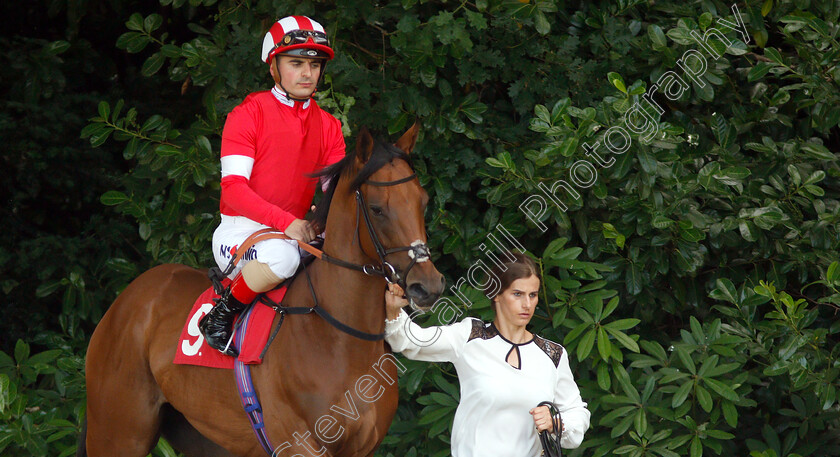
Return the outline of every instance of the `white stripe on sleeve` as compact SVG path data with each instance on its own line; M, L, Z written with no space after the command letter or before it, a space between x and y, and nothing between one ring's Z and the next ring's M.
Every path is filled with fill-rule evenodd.
M254 162L254 158L241 155L230 155L221 157L221 176L223 178L229 175L236 175L245 177L246 179L250 179L251 174Z

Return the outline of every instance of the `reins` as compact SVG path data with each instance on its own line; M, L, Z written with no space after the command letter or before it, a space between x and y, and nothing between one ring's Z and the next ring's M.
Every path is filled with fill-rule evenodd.
M357 207L357 221L361 212L380 262L379 265L371 264L357 264L334 257L307 243L295 240L301 248L319 259L335 265L357 271L370 276L375 275L382 276L388 283L397 283L405 290L406 286L405 281L411 268L417 263L429 260L430 252L427 245L418 240L407 246L389 249L384 248L373 226L364 197L360 190L355 190L355 196ZM335 328L352 336L367 341L376 341L384 339L385 333L369 333L354 328L338 320L319 304L308 270L304 266L307 282L314 301L313 307L288 307L272 301L263 295L260 300L280 314L281 324L285 314L306 314L314 312ZM230 274L238 263L252 246L262 241L273 239L294 240L279 230L266 228L254 232L235 249L234 254L223 274L226 276ZM398 252L407 252L411 260L403 275L399 274L396 268L386 260L387 256ZM398 185L413 180L416 176L416 172L410 175L393 181L365 181L364 184L381 187ZM278 324L266 345L266 350L274 338L280 326Z

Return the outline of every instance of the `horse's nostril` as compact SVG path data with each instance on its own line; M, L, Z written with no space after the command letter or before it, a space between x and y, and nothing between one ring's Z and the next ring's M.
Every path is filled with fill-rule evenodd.
M413 298L418 300L422 300L426 299L429 295L428 290L420 283L417 283L409 285L408 290L409 295Z

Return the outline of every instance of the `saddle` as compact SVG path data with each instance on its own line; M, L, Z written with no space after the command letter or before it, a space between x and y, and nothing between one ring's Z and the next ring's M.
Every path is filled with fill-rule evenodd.
M198 328L198 323L202 316L211 310L215 302L230 284L231 280L217 267L211 268L207 274L213 284L198 297L188 315L180 336L173 363L220 368L233 369L235 358L246 364L261 364L266 347L270 342L271 325L288 287L293 279L315 260L316 256L308 250L301 253L301 261L295 273L270 291L259 294L253 303L239 316L234 324L237 333L244 332L244 339L239 350L239 357L234 357L223 354L207 345ZM319 250L323 243L323 239L319 238L310 245ZM237 252L246 252L247 248L239 248Z

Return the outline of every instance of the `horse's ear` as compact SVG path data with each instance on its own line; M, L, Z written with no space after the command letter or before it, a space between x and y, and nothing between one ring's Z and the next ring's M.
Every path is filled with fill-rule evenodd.
M419 124L415 121L411 128L403 134L395 144L396 147L408 154L411 154L415 146L418 137L419 131Z
M374 145L374 140L367 128L364 125L359 132L356 145L355 152L357 159L362 163L366 163L370 158Z

